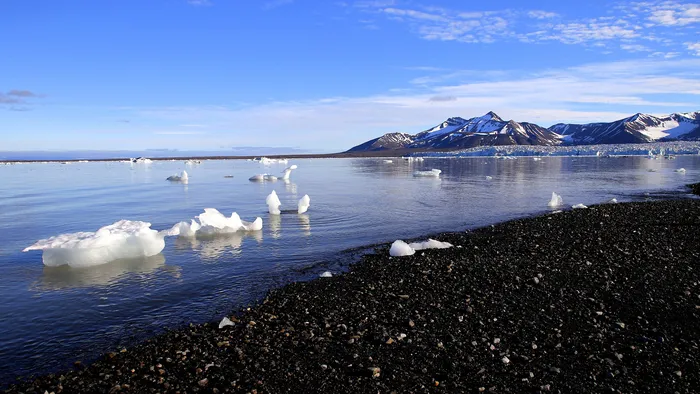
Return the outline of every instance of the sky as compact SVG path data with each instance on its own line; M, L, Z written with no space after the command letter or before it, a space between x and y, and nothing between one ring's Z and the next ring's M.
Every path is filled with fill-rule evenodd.
M223 150L245 146L291 147L318 152L342 151L388 132L418 133L456 115L469 119L493 111L505 119L533 122L546 127L559 122L583 123L621 119L636 113L665 114L700 110L700 3L673 1L558 1L492 0L487 2L449 0L102 0L0 0L0 151L55 150L142 150L146 149Z

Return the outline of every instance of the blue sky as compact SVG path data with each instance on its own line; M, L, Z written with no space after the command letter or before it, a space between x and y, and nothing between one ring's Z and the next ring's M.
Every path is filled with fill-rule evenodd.
M387 132L419 132L451 116L474 117L493 110L503 118L535 122L545 127L558 122L612 121L638 112L657 114L700 110L700 3L668 1L622 2L591 0L586 2L499 0L485 2L434 0L319 1L305 0L238 1L234 0L1 0L0 5L0 35L4 38L0 58L0 150L150 149L219 150L237 146L298 147L320 151L341 151Z

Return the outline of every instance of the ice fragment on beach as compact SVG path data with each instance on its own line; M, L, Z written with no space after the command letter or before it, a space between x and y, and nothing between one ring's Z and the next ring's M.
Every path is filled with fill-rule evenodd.
M226 326L233 326L235 325L231 320L226 317L224 317L219 324L219 329L220 329Z
M413 174L414 177L439 177L442 171L439 169L432 169L429 171L415 171Z
M268 210L270 214L279 215L281 212L279 208L281 204L281 203L275 191L274 190L267 196L266 201L267 206L268 204Z
M323 278L328 278L332 277L332 273L330 271L326 271L322 273L319 276Z
M509 358L504 356L502 359L502 361L505 365L506 364L510 363L510 360L508 359Z
M289 180L291 172L291 171L296 169L299 167L296 165L292 165L288 167L283 171L284 174L282 178L284 180Z
M549 207L554 208L563 205L563 200L561 196L554 192L552 192L552 196L551 199L548 204Z
M308 209L310 205L310 197L307 195L305 195L299 200L298 205L298 214L302 214L306 212Z
M443 249L452 247L453 245L447 242L442 242L431 239L426 240L428 241L407 244L407 245L416 251L427 249Z
M172 175L166 178L166 180L173 182L189 183L188 182L188 174L186 171L182 171L181 173L176 175Z
M612 203L613 204L618 203L618 200L615 198L613 198L609 200L608 203Z
M397 240L392 243L390 250L390 256L409 256L415 254L415 250L412 248L405 242L401 240Z
M34 250L43 250L42 261L47 266L69 265L73 267L82 267L100 265L119 259L133 258L154 256L162 251L165 245L164 237L172 234L168 231L159 232L150 228L150 223L138 221L121 220L110 225L105 226L94 232L67 233L41 240L23 250L23 252Z
M589 208L585 205L580 203L579 204L573 205L572 208L575 209L582 209Z

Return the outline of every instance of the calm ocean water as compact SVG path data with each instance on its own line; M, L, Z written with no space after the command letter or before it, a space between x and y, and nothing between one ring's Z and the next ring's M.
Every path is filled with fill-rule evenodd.
M3 274L0 290L0 385L20 376L69 367L76 360L89 361L102 352L112 351L160 331L192 322L218 320L229 312L258 300L269 288L314 277L326 270L341 272L355 254L340 252L372 244L412 238L442 231L457 231L548 211L547 204L553 190L561 195L566 205L602 203L614 197L623 202L662 197L665 191L683 191L684 184L697 181L700 171L700 156L681 156L674 160L652 160L642 157L610 158L583 157L504 160L489 158L445 159L429 158L420 163L397 159L385 164L382 159L310 159L289 161L300 167L292 173L291 182L249 183L251 175L267 172L278 175L287 165L239 161L205 161L200 165L186 166L184 162L155 162L149 165L112 162L61 164L29 164L0 166L0 235L0 268ZM246 221L261 216L265 225L260 233L228 235L205 240L166 238L166 248L157 256L81 269L43 267L40 251L21 253L22 249L40 239L63 233L94 230L122 219L148 221L159 231L183 220L189 220L211 206L228 215L235 211ZM309 193L312 204L307 214L285 213L279 216L268 216L264 198L275 189L285 209L295 209L298 199ZM186 169L191 177L188 185L166 182L166 177ZM413 170L442 169L441 179L412 177ZM687 173L673 172L683 166Z

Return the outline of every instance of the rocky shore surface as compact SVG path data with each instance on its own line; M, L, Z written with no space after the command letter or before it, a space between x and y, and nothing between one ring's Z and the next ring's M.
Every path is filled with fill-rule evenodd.
M258 306L229 316L234 325L218 328L218 322L172 330L134 347L110 352L88 366L77 363L73 370L37 378L7 388L7 393L218 393L233 392L254 393L317 392L340 393L506 392L581 393L607 392L630 393L696 393L700 391L700 200L688 199L641 203L607 204L514 221L467 232L441 234L433 237L456 245L451 249L418 251L414 256L389 258L388 245L363 258L342 275L294 284L271 291Z

